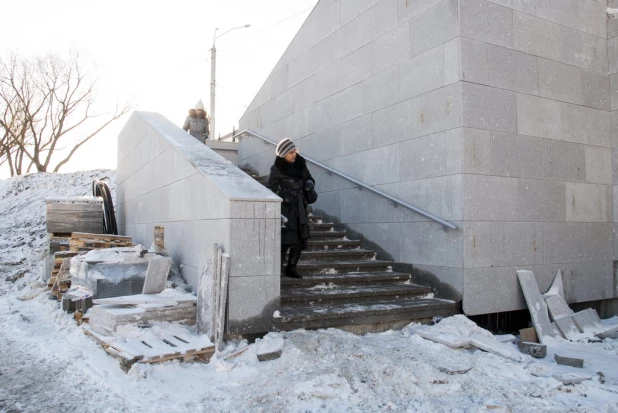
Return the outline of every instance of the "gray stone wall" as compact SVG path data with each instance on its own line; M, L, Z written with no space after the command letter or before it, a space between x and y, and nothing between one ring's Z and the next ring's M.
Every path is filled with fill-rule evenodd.
M320 198L316 207L380 245L389 257L428 272L454 287L468 315L526 308L514 270L534 269L542 289L549 285L554 269L564 270L570 302L612 298L615 294L613 270L614 238L612 158L613 106L609 73L618 73L618 50L607 32L618 32L618 25L606 19L606 2L591 0L367 0L321 0L288 48L241 120L241 128L256 131L274 140L290 136L305 155L457 224L461 229L444 233L440 226L316 169ZM239 164L248 163L265 175L274 157L272 148L248 138L241 143Z
M231 257L228 306L228 332L237 333L263 332L271 329L272 314L279 306L279 241L280 199L219 155L158 114L135 111L120 134L118 144L117 191L116 213L120 233L132 236L135 243L150 246L153 241L155 225L165 225L165 244L188 284L197 290L198 280L211 284L212 244L217 243Z

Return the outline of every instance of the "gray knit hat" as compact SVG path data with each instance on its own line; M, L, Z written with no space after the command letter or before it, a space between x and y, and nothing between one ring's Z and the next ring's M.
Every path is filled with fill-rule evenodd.
M277 156L282 158L286 156L289 152L296 149L296 147L294 143L288 138L284 138L284 139L280 141L276 148L276 152L275 150Z

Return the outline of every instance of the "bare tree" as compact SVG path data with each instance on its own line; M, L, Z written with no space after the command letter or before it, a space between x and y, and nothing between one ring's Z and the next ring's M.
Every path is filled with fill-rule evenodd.
M73 52L67 60L53 55L27 60L12 56L6 61L0 60L0 165L7 163L11 176L29 171L34 167L39 172L48 172L53 157L56 162L53 172L57 171L68 162L78 149L113 122L121 117L132 108L128 105L121 106L117 104L113 112L103 113L95 113L94 108L95 96L94 90L96 82L84 68L79 54Z

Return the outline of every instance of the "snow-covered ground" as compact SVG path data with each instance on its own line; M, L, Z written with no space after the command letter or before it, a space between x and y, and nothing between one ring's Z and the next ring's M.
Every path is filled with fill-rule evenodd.
M115 359L108 355L77 326L70 315L63 313L57 302L49 299L38 268L45 249L45 197L90 195L92 179L111 178L110 187L114 189L114 171L101 170L62 175L40 174L0 181L0 412L7 412L326 412L539 412L618 412L618 339L597 343L564 343L551 347L547 358L515 363L479 350L452 349L423 339L414 332L425 329L471 333L479 328L462 316L450 317L431 327L412 324L401 330L358 336L335 329L270 333L285 339L283 357L269 362L257 362L255 344L242 354L224 361L226 355L247 345L245 341L227 343L227 349L208 363L174 361L156 365L135 365L128 374L123 373ZM557 366L552 358L555 353L576 355L585 359L584 369ZM552 377L562 373L589 377L580 384L566 385ZM16 278L23 273L16 281L6 281L7 276Z

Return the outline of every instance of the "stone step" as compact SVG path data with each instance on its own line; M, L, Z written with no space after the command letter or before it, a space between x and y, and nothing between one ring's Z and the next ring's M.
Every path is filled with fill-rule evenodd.
M376 253L373 251L361 249L338 249L334 250L306 250L302 252L300 262L327 261L343 261L366 260L371 260L376 257Z
M311 231L329 231L333 230L334 226L335 225L331 223L313 222L310 221L309 226Z
M370 260L359 260L355 261L321 261L299 262L296 267L298 272L304 275L309 274L315 275L318 274L340 274L358 272L372 272L376 271L381 272L387 271L392 264L392 261Z
M459 305L452 301L433 298L411 298L396 301L378 300L371 303L361 304L356 303L336 305L312 305L304 307L297 307L283 308L275 314L273 320L276 327L281 330L291 330L301 328L310 329L398 321L427 321L436 316L446 317L460 313Z
M411 278L410 274L392 271L380 272L374 272L355 273L341 274L328 274L306 275L301 279L286 277L281 277L281 282L282 290L290 286L300 286L311 287L322 284L327 285L333 284L338 285L354 285L354 286L391 284L393 283L409 281Z
M321 240L344 239L346 232L344 231L311 231L311 240Z
M361 244L361 240L316 240L310 239L307 243L307 250L326 250L349 249L353 249L360 248Z
M312 215L308 215L309 221L312 222L317 223L321 223L323 219L322 218L321 216Z
M410 298L425 297L432 292L430 288L412 284L398 283L400 284L382 285L376 285L370 284L363 287L353 286L328 286L324 285L324 287L316 286L312 288L296 288L292 287L282 288L281 293L281 307L286 308L313 305L322 305L329 304L334 305L356 303L361 304L379 301L384 302L397 301Z

